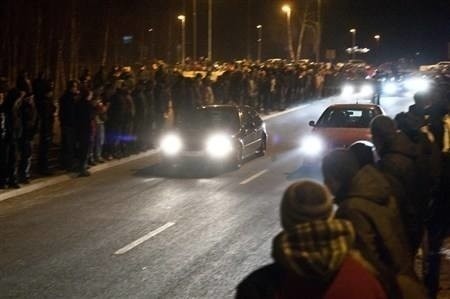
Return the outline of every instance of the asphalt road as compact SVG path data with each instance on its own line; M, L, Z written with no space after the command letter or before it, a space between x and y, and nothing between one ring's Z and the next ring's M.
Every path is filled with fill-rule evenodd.
M309 120L316 120L325 107L342 100L334 98L306 104L292 112L268 119L266 123L270 136L268 153L265 157L250 160L239 170L211 174L202 168L165 170L159 166L157 155L103 171L88 178L75 179L22 196L0 202L0 298L231 298L236 284L251 271L270 261L271 238L279 231L278 205L283 192L288 185L299 178L312 177L321 180L319 172L303 173L300 167L302 161L298 148L300 137L311 130L307 124ZM382 105L390 116L405 109L411 102L410 97L382 99Z

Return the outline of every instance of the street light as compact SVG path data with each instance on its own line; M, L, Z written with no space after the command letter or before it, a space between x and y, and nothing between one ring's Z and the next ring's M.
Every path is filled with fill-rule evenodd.
M150 41L151 58L153 59L155 54L154 51L154 30L153 28L149 28L148 31L150 34L151 43Z
M355 59L355 53L356 55L355 51L356 43L356 29L353 28L348 31L351 33L352 33L352 59Z
M377 35L374 36L375 41L376 39L377 49L379 46L379 41L380 43L381 36L377 34Z
M378 62L379 58L379 49L381 36L378 34L377 34L373 36L375 37L374 38L376 42L376 59Z
M258 30L258 40L257 38L258 45L257 62L259 63L261 62L262 46L262 25L257 25L256 27Z
M186 18L184 15L180 15L176 18L181 21L181 45L181 63L183 67L185 63L186 46L185 35L185 22Z
M293 46L292 41L291 22L291 7L287 4L282 6L282 10L285 14L286 12L287 21L287 25L288 43L289 53L291 60L295 60Z

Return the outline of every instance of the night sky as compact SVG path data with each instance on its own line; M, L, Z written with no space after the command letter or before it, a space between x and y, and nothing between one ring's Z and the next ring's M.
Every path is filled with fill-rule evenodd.
M335 49L340 61L349 59L344 50L351 46L350 28L357 28L357 44L362 47L375 48L376 44L373 37L376 33L381 35L380 47L377 51L382 60L395 60L402 57L415 58L418 63L431 63L438 60L449 59L447 45L450 40L450 0L323 0L323 25L322 56L326 49ZM135 45L150 45L149 27L154 28L153 37L156 56L162 60L175 61L180 42L180 22L176 17L181 13L186 14L187 56L192 56L192 0L77 0L81 13L80 29L82 45L80 50L82 58L90 56L98 57L102 49L106 22L111 24L111 43L118 44L123 35L133 35ZM241 59L247 57L256 58L257 38L256 25L263 24L263 58L284 58L288 57L287 42L286 18L280 7L288 2L292 7L292 21L294 37L296 41L306 2L311 0L284 1L280 0L213 0L214 14L213 37L213 56L215 60ZM198 0L198 56L207 56L207 0ZM50 0L37 0L54 6L56 10L70 7L70 1ZM312 49L312 34L306 34L304 53L308 58L314 57ZM26 0L7 0L22 5L30 5ZM374 52L367 54L368 61L373 58ZM51 10L46 10L50 19L53 15ZM35 26L32 20L31 24L21 23L25 26ZM105 22L107 14L113 16Z
M401 57L415 57L424 62L447 58L447 42L450 42L450 0L379 0L375 1L359 0L323 0L323 42L322 49L336 49L340 58L345 59L344 49L351 45L350 28L357 28L357 44L363 47L373 48L375 45L374 34L381 34L380 52L386 60L397 59ZM256 52L256 24L264 25L264 58L277 57L286 57L286 37L285 16L280 9L282 4L289 3L293 6L293 18L294 32L298 27L298 19L306 0L293 1L263 0L214 0L214 56L218 59L236 59L246 57L248 52L254 57ZM187 15L187 30L188 56L191 52L191 41L192 31L190 23L192 8L192 0L165 1L161 0L153 0L146 3L149 14L149 21L153 27L158 28L159 52L164 51L162 44L168 41L167 30L172 26L173 34L171 38L176 42L179 37L176 15L183 12ZM206 55L207 19L207 0L198 0L198 28L199 55ZM124 15L127 11L133 15L133 7L142 14L142 1L126 1L127 9L121 11ZM167 18L172 14L173 23L169 24Z

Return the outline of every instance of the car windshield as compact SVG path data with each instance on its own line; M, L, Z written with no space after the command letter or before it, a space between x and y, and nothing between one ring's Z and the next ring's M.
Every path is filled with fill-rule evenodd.
M377 115L379 114L375 109L371 109L367 108L366 109L356 108L329 108L324 112L320 118L317 123L317 127L336 128L368 128L371 120Z
M198 130L209 128L209 129L213 128L217 129L218 128L233 131L239 130L239 117L235 109L215 108L207 108L205 109L200 109L196 110L187 118L183 118L178 122L178 126L180 127Z

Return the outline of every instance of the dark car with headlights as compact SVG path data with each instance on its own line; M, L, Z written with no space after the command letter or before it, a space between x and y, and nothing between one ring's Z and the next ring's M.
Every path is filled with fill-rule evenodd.
M347 97L354 96L371 99L370 100L375 103L380 92L379 82L377 80L369 79L348 79L344 81L341 87L341 96Z
M160 145L161 153L165 162L172 164L193 160L197 161L221 164L227 164L236 167L240 167L242 161L251 156L258 155L264 155L267 143L267 134L264 122L255 109L247 106L240 107L232 105L211 105L198 107L190 113L180 117L176 123L175 128L163 134L160 141Z
M319 118L317 122L312 121L309 123L313 128L312 132L303 138L301 144L301 150L305 156L311 159L320 158L328 151L339 148L345 148L357 141L364 141L371 142L370 123L373 118L384 113L380 106L373 104L336 104L328 107Z

